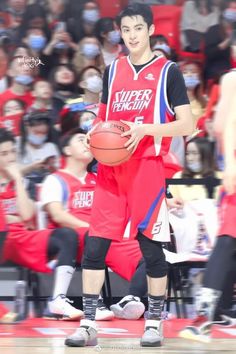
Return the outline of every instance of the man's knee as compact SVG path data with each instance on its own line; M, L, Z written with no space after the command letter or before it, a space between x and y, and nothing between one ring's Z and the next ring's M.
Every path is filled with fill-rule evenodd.
M78 245L78 235L76 231L70 228L67 228L65 227L61 229L61 235L63 239L66 243L67 247L69 246L73 248L77 249Z
M87 236L85 244L85 248L82 263L82 268L84 269L99 270L105 269L105 260L108 250L110 246L111 240L106 239L99 237Z
M161 278L167 275L168 268L167 264L163 250L162 245L160 242L153 241L141 234L139 234L137 239L138 239L141 251L145 260L146 266L146 272L149 277L156 278Z

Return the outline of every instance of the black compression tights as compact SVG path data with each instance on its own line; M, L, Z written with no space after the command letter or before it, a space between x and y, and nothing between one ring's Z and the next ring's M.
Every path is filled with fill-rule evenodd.
M64 227L66 228L55 229L51 234L49 239L48 248L48 256L49 260L56 256L57 260L58 260L57 267L59 266L66 265L70 266L75 267L78 248L78 236L76 232L72 229Z

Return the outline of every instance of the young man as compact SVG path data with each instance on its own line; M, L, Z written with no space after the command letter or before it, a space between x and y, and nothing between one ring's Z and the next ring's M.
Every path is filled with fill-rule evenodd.
M96 344L97 340L97 331L94 319L99 293L104 280L105 258L112 242L116 243L121 240L128 220L131 220L130 239L137 238L146 263L149 295L149 314L145 326L145 331L141 341L141 346L160 346L163 339L161 317L164 301L164 295L166 290L167 268L161 242L169 240L169 227L165 197L165 184L162 157L168 150L172 136L189 135L193 132L193 121L183 79L175 64L167 61L164 57L156 57L151 50L149 38L154 32L153 17L149 6L141 4L137 4L127 7L118 17L118 25L121 31L121 35L131 55L116 60L105 72L104 78L102 102L98 116L100 120L123 120L130 128L126 135L131 136L125 146L134 153L128 162L112 167L100 165L98 171L97 185L92 212L89 235L86 245L83 262L83 301L85 317L76 332L67 338L65 343L69 346L82 346Z
M214 321L214 317L217 303L224 288L225 283L231 271L234 270L235 262L236 236L236 141L236 80L236 71L232 71L224 75L221 86L221 96L218 108L215 122L215 126L219 140L222 144L225 158L225 168L223 182L224 189L221 196L219 213L220 227L218 232L219 236L217 242L209 260L207 266L204 276L203 285L196 299L197 318L192 323L179 333L180 337L209 343L212 326L217 323L224 323L224 321ZM226 316L222 315L222 319L227 321L233 325L233 320Z
M78 237L78 243L77 262L81 264L81 259L84 252L84 241L89 228L92 207L97 178L96 174L88 171L88 166L94 158L85 143L87 138L84 130L77 128L62 139L62 150L65 157L65 168L47 177L42 186L41 201L49 217L49 227L53 228L62 227L69 227L76 230ZM114 243L107 254L106 261L107 266L124 278L130 280L137 268L142 256L137 241L124 241L118 243ZM113 312L105 308L100 299L96 311L96 320L108 320L114 317ZM69 282L64 289L65 294L69 286ZM51 303L49 303L49 310L51 310Z
M77 235L72 229L64 228L53 230L49 229L41 230L35 230L34 224L35 210L34 202L30 200L26 191L26 187L19 168L16 163L16 151L15 140L11 133L0 127L0 201L6 218L7 226L7 234L0 250L2 254L2 261L10 261L38 272L52 272L47 263L52 259L57 259L57 263L55 271L55 285L53 291L53 298L61 297L55 306L60 308L60 313L55 310L59 317L63 316L72 319L80 318L84 313L71 306L63 291L65 282L70 282L74 270L77 251Z

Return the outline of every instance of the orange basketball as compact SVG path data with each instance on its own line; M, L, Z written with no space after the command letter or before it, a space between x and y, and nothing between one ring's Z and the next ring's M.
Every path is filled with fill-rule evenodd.
M119 121L106 121L98 124L96 128L91 132L90 139L90 149L96 160L105 165L113 166L118 165L126 161L130 158L132 151L128 151L124 146L125 142L130 139L127 137L121 137L121 134L128 130L129 130L129 126Z

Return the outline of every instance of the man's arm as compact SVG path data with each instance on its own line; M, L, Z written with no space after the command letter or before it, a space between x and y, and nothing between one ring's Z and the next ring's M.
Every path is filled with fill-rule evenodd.
M223 135L225 124L225 120L228 114L228 110L231 105L232 99L232 93L236 91L236 72L232 71L232 72L228 73L223 76L221 81L220 90L221 92L219 101L214 119L214 132L219 143L221 148L222 148L223 140Z
M190 135L193 133L194 129L194 122L189 103L185 105L176 107L174 109L176 116L176 120L172 122L163 124L144 124L144 127L145 135L150 135L156 137L168 137L183 136Z
M123 145L129 150L135 151L140 141L143 137L147 135L159 138L164 137L170 137L191 135L194 130L194 126L193 119L190 107L190 105L182 105L184 106L175 107L176 121L168 123L162 124L137 124L125 121L121 121L126 124L131 128L129 130L122 134L122 136L130 136L130 139Z
M18 165L14 163L13 163L6 165L5 170L9 177L15 182L16 200L17 211L22 221L26 222L32 219L35 213L35 210L34 203L29 197L25 188L25 186L23 182L23 178Z
M46 212L47 211L51 218L54 222L62 227L68 227L76 229L78 228L85 227L89 227L89 224L77 218L68 212L64 210L62 203L58 202L50 202L52 203L48 203L45 207Z
M236 95L234 92L233 96L231 93L232 101L231 106L227 115L225 122L225 128L223 132L223 142L225 161L225 168L223 182L226 191L230 194L236 193Z
M89 225L88 223L75 217L66 210L63 204L63 190L61 184L57 178L52 175L47 177L43 184L41 194L41 201L43 205L46 212L48 213L52 220L54 222L62 227L70 227L76 229L82 227L88 227Z
M194 121L191 110L187 93L184 79L182 74L178 67L173 63L168 70L167 81L167 96L169 104L175 112L176 120L172 122L164 124L160 124L150 125L146 127L146 135L151 135L155 137L167 137L184 136L191 135L194 130Z

